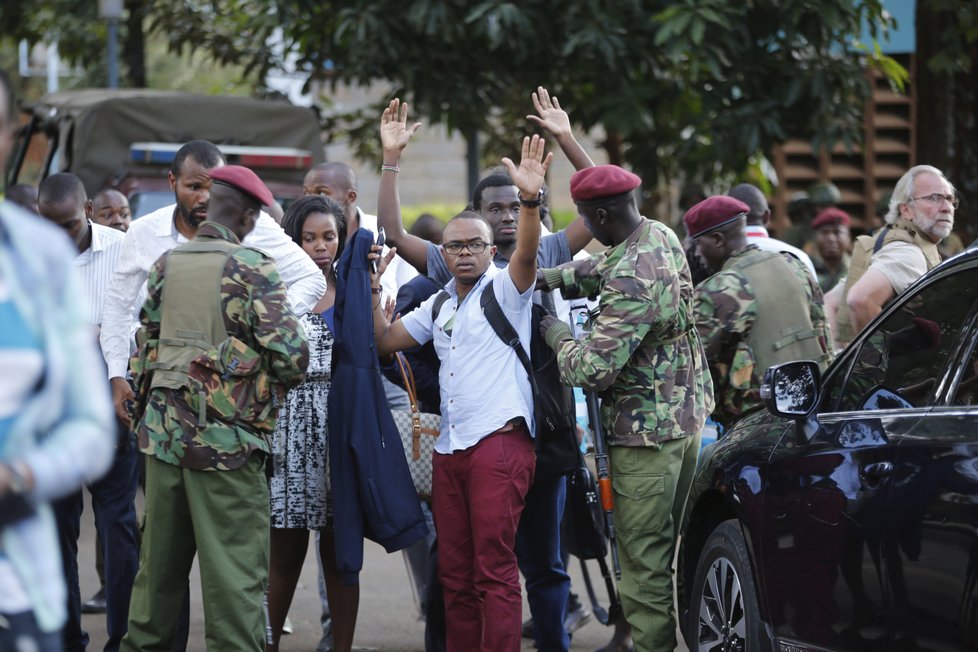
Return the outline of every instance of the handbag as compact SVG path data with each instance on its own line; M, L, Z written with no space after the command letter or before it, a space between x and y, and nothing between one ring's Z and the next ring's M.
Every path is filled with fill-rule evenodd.
M396 353L395 359L400 371L409 400L410 410L392 410L391 413L401 438L412 480L419 497L430 498L432 489L432 465L435 442L440 433L440 415L420 412L418 407L416 386L411 366L401 353Z

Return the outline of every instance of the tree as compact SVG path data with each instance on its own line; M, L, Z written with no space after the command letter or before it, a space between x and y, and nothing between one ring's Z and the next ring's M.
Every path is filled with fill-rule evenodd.
M919 1L916 6L916 29L918 72L916 83L917 105L917 157L919 162L933 165L944 171L955 185L962 198L962 204L957 216L960 228L972 239L978 234L978 142L978 89L974 76L978 68L978 6L946 0Z
M742 4L718 0L620 0L610 5L602 1L502 0L350 0L342 2L307 0L186 0L166 4L128 0L145 7L152 33L165 36L172 51L204 50L218 63L240 65L258 80L293 54L310 80L365 84L381 81L413 105L416 117L466 133L488 134L487 151L512 153L516 133L525 133L530 91L542 83L557 94L581 128L602 127L606 136L602 144L612 162L629 164L643 176L647 189L680 173L709 179L742 172L753 155L766 152L789 134L805 134L817 143L858 143L862 133L862 107L869 90L864 67L892 64L875 49L857 47L856 38L867 24L874 36L887 24L881 0L754 0ZM330 118L361 138L375 138L376 112ZM41 4L72 4L72 0L36 0Z

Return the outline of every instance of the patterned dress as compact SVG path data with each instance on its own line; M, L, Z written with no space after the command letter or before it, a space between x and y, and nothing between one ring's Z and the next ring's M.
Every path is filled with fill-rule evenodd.
M327 399L331 382L331 365L333 336L322 314L310 312L300 318L309 343L310 360L305 382L288 392L286 400L280 412L272 443L274 473L270 482L271 528L320 529L332 527L332 511L329 493Z

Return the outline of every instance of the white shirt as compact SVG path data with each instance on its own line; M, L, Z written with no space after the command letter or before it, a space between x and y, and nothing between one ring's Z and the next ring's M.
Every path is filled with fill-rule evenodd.
M803 262L808 269L813 278L818 279L817 274L810 256L802 250L783 241L770 237L765 227L756 225L746 225L746 232L748 243L756 245L763 251L784 252L791 254Z
M927 261L921 248L911 243L897 241L888 244L872 255L870 269L875 269L884 275L889 282L895 294L900 294L911 284L927 272Z
M479 301L490 280L497 299L505 315L513 325L528 355L532 309L533 283L522 295L516 288L506 268L500 269L491 264L485 274L459 305L454 279L444 286L450 297L443 305L433 324L431 311L437 292L401 320L409 334L422 345L432 339L441 363L439 375L441 395L441 433L435 445L435 452L446 454L470 448L514 418L522 416L534 433L532 390L527 374L514 351L497 336L483 314Z
M124 239L113 279L105 295L100 340L108 368L109 377L125 377L129 362L132 316L140 291L144 289L151 268L160 256L187 240L178 232L174 223L175 204L160 209L133 221ZM243 240L244 245L257 249L273 258L282 279L287 287L290 304L295 313L301 316L313 308L325 292L326 284L323 274L308 255L286 235L282 228L265 212L261 212L252 231Z
M89 311L91 322L98 327L101 323L105 292L111 281L120 254L125 233L116 229L89 222L91 229L91 243L88 249L78 255L74 261L74 265L89 298Z
M384 297L391 297L396 299L399 288L418 274L415 268L402 259L398 254L394 256L381 278L381 286ZM365 213L358 207L359 226L371 231L376 239L378 232L378 217ZM385 255L390 249L385 244L383 251Z

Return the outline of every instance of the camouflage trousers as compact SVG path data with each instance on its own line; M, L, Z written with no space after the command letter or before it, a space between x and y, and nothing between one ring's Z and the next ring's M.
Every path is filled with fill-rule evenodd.
M264 648L265 621L263 607L268 575L269 492L262 461L254 456L241 468L228 471L200 471L184 469L146 455L145 515L139 568L134 584L130 606L128 631L120 649L127 652L148 651L172 652L179 613L195 554L198 555L204 611L206 649L224 652L262 652Z
M622 575L618 588L625 616L632 629L635 652L649 652L676 649L676 624L673 593L673 565L676 537L695 470L700 441L700 433L691 436L644 447L610 447L609 452L614 500L614 518Z

